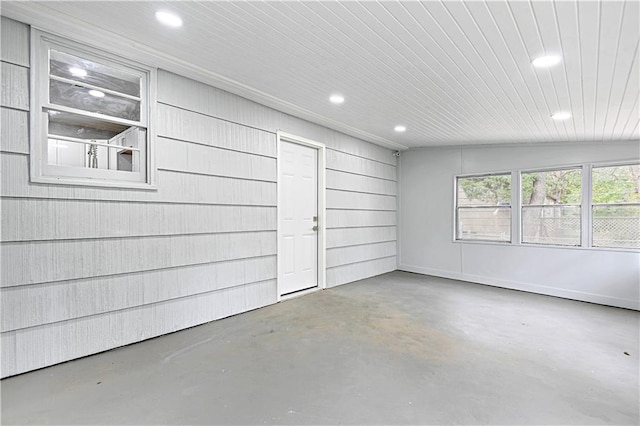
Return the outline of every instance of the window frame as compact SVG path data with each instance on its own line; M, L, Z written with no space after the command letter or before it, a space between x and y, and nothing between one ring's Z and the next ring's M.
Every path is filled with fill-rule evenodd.
M513 215L513 175L511 171L507 171L505 172L477 173L471 174L455 175L453 181L453 185L454 189L453 194L454 221L453 234L453 242L475 243L496 244L512 244L514 240ZM492 176L508 176L510 180L510 201L508 206L487 206L487 208L508 208L510 213L509 228L509 240L471 239L459 238L458 232L459 226L458 186L459 179L491 177Z
M585 220L583 212L584 196L585 195L584 184L585 165L574 165L551 167L529 169L525 169L516 171L518 175L518 207L519 213L518 218L519 240L519 244L527 246L533 246L571 248L584 247L585 241L584 224ZM578 244L539 243L524 241L524 212L526 208L562 207L564 206L580 208L580 235ZM580 173L580 204L574 204L540 205L525 205L523 201L523 174L553 172L566 170L578 170Z
M506 171L463 174L454 174L452 181L453 196L450 202L453 210L450 217L453 219L451 236L454 243L492 245L506 245L539 249L588 250L607 252L616 252L639 253L640 248L624 247L615 247L593 246L592 187L592 168L623 166L640 164L640 158L632 159L621 159L623 160L587 161L552 165L536 168L516 168ZM521 212L522 208L521 173L525 172L548 171L570 169L582 168L581 183L582 189L581 200L581 228L582 240L581 246L523 243L521 236L522 221ZM511 173L512 198L511 205L511 233L512 237L510 242L490 240L470 240L457 238L458 217L457 206L457 186L458 178L478 177L509 174ZM518 191L513 191L514 185L518 185Z
M157 69L139 63L98 48L32 28L31 32L30 103L30 182L39 183L156 190L155 146L156 136L155 130ZM98 119L102 121L138 127L146 130L146 138L144 147L145 157L140 159L144 171L138 172L63 166L48 163L47 116L42 109L50 109ZM76 56L136 75L141 77L140 92L140 120L136 121L90 112L51 103L49 99L49 57L51 49Z
M588 218L588 222L587 226L588 230L588 241L585 242L586 248L594 250L619 251L636 252L640 251L640 247L624 247L598 246L594 245L594 217L593 212L595 206L622 205L640 205L640 202L636 203L609 203L595 204L593 198L593 168L620 167L637 165L640 166L640 159L636 160L630 160L614 162L596 163L587 164L589 187L589 196L586 203Z

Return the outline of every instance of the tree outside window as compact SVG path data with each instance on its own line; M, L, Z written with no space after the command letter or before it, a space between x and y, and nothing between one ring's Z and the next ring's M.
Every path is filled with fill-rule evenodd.
M521 189L522 211L521 219L522 243L581 246L581 168L532 172L521 172Z
M593 247L634 248L640 248L640 164L600 167L593 167L592 172L592 187Z
M456 209L457 213L456 240L475 240L507 242L511 242L511 174L463 177L457 177L457 190Z

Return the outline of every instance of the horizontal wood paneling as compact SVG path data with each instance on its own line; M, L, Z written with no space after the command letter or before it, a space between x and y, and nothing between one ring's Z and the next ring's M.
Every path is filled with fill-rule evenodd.
M382 258L396 255L396 243L395 241L379 243L328 249L326 260L328 268L359 262Z
M276 206L276 184L272 182L255 181L213 176L198 175L158 170L158 191L82 187L74 186L29 184L28 171L28 155L0 154L2 162L2 179L0 183L1 195L7 197L19 197L102 200L151 202L220 204L261 205Z
M192 111L196 111L211 116L265 130L268 126L268 109L250 101L227 92L210 86L160 69L158 73L158 90L157 97L158 101Z
M190 110L199 112L226 120L271 132L282 130L324 143L330 148L351 154L371 159L392 165L396 165L396 158L392 154L392 150L357 139L277 111L224 91L165 71L159 71L158 76L158 101Z
M397 165L397 157L394 156L392 150L357 139L340 134L336 132L332 132L332 137L326 138L327 140L326 144L333 150L343 152L395 166Z
M0 59L3 61L27 67L29 66L29 27L23 24L3 16L2 15L0 25Z
M223 91L159 70L156 139L157 191L29 183L29 80L28 27L3 18L2 37L2 124L0 193L2 197L0 298L3 377L121 346L276 302L276 131L281 130L327 145L327 285L337 285L395 269L396 157L388 150L268 108Z
M104 201L49 200L45 199L3 199L2 231L3 241L34 241L62 239L127 237L229 232L276 230L276 207L213 205L200 205L141 203L129 203Z
M396 196L391 196L347 191L333 190L330 189L326 191L326 199L327 207L333 209L350 209L373 210L396 210Z
M192 142L239 151L267 156L276 158L276 134L240 125L198 113L163 104L158 104L158 135L169 138Z
M29 111L29 69L24 67L2 62L1 65L1 82L0 105L17 109Z
M2 287L12 286L126 273L251 257L271 255L276 254L276 232L269 231L223 234L185 235L178 236L158 237L52 241L46 242L2 243Z
M388 226L386 227L352 228L339 228L326 230L327 248L343 247L348 246L368 244L381 242L396 241L396 226Z
M13 374L17 374L22 371L18 371L16 363L16 352L15 333L0 333L0 353L2 365L1 372L3 378Z
M350 264L327 269L326 278L327 276L327 286L331 287L352 282L392 271L396 269L396 257L392 256L386 258L378 259Z
M222 262L110 276L6 288L1 289L2 317L2 332L99 314L184 297L276 278L276 256L268 256L248 259L240 259Z
M326 185L327 189L334 189L385 195L397 195L397 187L396 182L387 180L344 172L331 170L326 170Z
M276 182L276 159L262 156L233 151L170 139L158 138L157 143L157 167L160 169L202 174L268 181Z
M395 181L396 179L396 167L383 163L344 153L329 149L326 153L326 160L327 168L332 170L345 171L351 173L375 177Z
M2 107L0 110L0 150L3 151L27 154L29 153L29 141L28 112L26 111L11 109Z
M327 220L326 228L343 228L360 227L383 226L392 226L396 224L396 211L380 211L358 210L327 210L326 214Z
M56 323L9 332L2 335L3 346L7 345L6 352L15 351L16 366L13 371L3 369L3 375L10 375L84 356L168 333L270 304L275 302L275 280L265 281L162 302L154 304Z

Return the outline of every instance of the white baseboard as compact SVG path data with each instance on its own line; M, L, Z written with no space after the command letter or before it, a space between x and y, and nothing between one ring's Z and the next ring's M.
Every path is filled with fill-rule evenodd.
M421 267L403 264L399 264L398 270L445 278L453 279L486 285L558 297L604 305L640 311L640 301L636 300L619 298L597 294L577 291L545 286L522 282L503 280L482 276Z

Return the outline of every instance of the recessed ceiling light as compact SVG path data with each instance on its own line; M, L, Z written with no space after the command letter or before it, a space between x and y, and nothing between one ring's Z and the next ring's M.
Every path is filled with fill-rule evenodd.
M335 94L330 96L330 102L334 103L335 104L339 104L343 103L345 99L344 98L343 96L338 94Z
M69 67L69 71L73 76L80 77L84 77L87 75L87 71L83 69L75 67L71 67L70 69Z
M92 96L100 98L104 97L106 95L102 92L97 90L90 90L88 93Z
M181 27L182 25L182 19L178 16L170 12L161 10L155 13L156 19L161 23L167 26L174 28Z
M538 68L543 68L550 67L557 64L561 62L562 59L561 56L555 55L551 55L547 56L541 56L537 58L536 58L532 61L532 65Z
M570 118L571 117L571 113L562 111L563 112L558 112L554 113L551 117L555 120L565 120Z
M397 132L404 132L406 131L406 127L402 125L398 125L394 127L394 130Z

